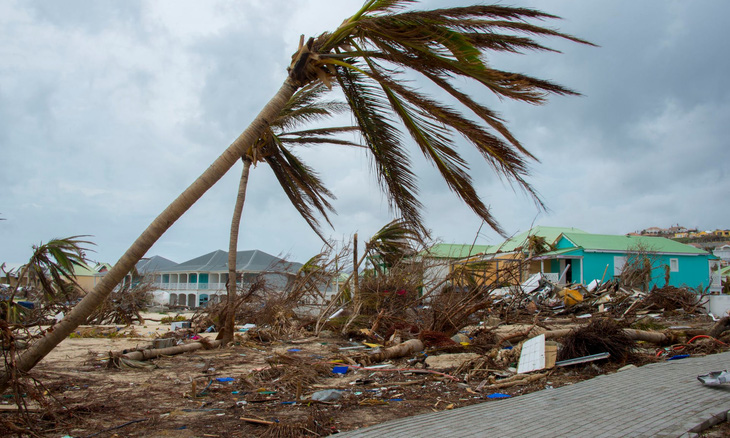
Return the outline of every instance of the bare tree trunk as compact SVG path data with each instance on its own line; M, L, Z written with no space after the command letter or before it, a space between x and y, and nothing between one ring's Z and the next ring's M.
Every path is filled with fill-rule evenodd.
M411 339L397 345L384 349L377 353L360 358L364 362L371 363L380 362L388 359L399 358L421 351L425 348L423 342L417 339Z
M177 346L158 349L150 349L137 351L121 354L121 356L129 359L141 361L156 358L160 356L167 356L181 354L186 352L193 351L203 348L214 348L221 345L221 341L216 340L208 343L207 345L201 342L194 342Z
M229 240L228 261L227 304L225 313L225 321L223 325L221 339L224 345L232 341L233 337L235 322L235 299L237 291L237 254L240 224L246 193L249 176L251 161L243 158L243 168L240 180L238 192L231 223Z
M666 335L665 333L639 330L631 329L623 329L623 332L631 339L639 341L643 341L661 345L670 341L671 341L671 337Z
M282 86L243 133L183 192L158 216L136 240L102 279L64 318L19 357L16 364L19 372L27 372L32 368L86 319L109 295L113 289L166 231L226 173L263 132L285 106L298 87L289 76ZM5 374L0 380L0 394L7 389L9 376L7 369Z
M355 232L353 239L353 284L352 295L351 299L354 301L359 298L358 292L359 286L359 277L358 270L359 266L358 257L358 236Z
M664 333L624 328L623 331L629 338L638 341L643 341L658 344L663 344L672 340L672 337ZM571 333L575 330L579 329L579 327L572 329L560 329L549 331L543 333L546 339L554 339L569 335Z

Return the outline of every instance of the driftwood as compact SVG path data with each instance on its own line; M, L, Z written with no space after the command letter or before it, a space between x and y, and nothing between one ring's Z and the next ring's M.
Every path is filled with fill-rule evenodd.
M672 337L664 333L631 329L623 329L624 333L634 340L639 341L643 341L658 344L662 344L667 343L672 341Z
M171 347L158 349L149 349L124 353L118 353L115 355L130 359L140 361L151 359L162 356L168 356L175 355L204 348L214 348L220 346L221 342L220 339L208 342L195 342Z
M730 329L730 317L723 317L716 322L711 329L708 334L714 338L718 338L726 331Z
M383 349L379 352L368 356L364 356L359 359L369 363L380 362L385 360L403 357L423 350L425 347L422 341L416 339L412 339L388 348Z
M658 344L663 344L671 341L672 337L664 333L632 329L623 329L623 332L630 338L637 341L643 341ZM541 333L544 334L546 339L553 339L566 336L576 329L559 329Z
M500 380L499 383L496 383L484 386L480 384L478 390L491 389L499 389L508 388L508 387L525 385L541 379L547 376L548 373L540 373L536 374L531 374L529 375L525 374L517 375L504 379Z

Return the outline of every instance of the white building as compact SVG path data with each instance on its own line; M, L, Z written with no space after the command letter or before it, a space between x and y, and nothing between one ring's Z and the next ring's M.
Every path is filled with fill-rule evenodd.
M228 252L218 250L178 264L159 256L141 260L137 265L138 274L148 278L158 290L154 292L154 300L159 303L174 306L198 307L217 300L226 295L226 283L228 279ZM239 286L252 281L262 274L267 275L267 285L276 287L285 288L289 280L303 264L290 262L258 250L249 250L237 252L237 282Z

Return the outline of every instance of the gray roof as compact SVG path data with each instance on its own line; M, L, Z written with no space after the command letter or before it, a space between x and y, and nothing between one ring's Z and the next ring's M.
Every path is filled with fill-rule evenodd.
M169 269L177 265L177 263L175 262L160 256L153 256L153 257L141 259L135 266L139 274L145 274L153 272L157 272Z
M297 272L302 265L302 263L290 262L258 250L237 251L237 262L236 270L239 272L261 272L265 271L286 272ZM217 250L176 265L157 270L159 272L228 272L228 252L221 250Z

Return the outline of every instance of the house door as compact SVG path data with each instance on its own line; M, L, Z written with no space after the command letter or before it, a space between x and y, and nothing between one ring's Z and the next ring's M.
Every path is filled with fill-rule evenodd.
M199 276L198 285L198 289L208 289L209 275L208 273L200 273Z
M559 273L561 284L568 284L572 283L573 259L561 259L559 265L560 272Z
M209 300L209 296L206 294L200 294L199 299L199 304L197 304L201 307L205 307L207 304Z

